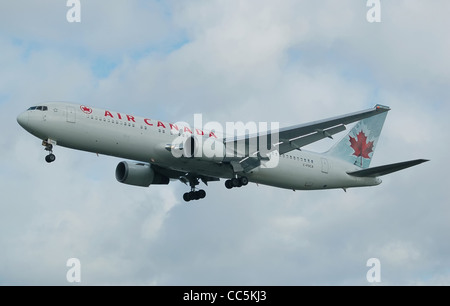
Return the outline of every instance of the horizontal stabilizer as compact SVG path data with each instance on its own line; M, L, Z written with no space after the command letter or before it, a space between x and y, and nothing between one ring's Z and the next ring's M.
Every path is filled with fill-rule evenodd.
M408 161L392 164L375 167L356 171L352 172L346 172L350 175L358 177L376 177L384 175L395 172L401 170L429 161L430 160L422 159L418 159L416 160Z

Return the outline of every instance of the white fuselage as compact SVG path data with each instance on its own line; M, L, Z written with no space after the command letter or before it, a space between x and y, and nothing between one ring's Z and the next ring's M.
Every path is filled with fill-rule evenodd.
M219 178L232 178L234 174L233 169L228 163L192 158L176 157L166 147L177 137L181 135L208 138L218 138L213 133L147 118L121 113L66 103L53 102L41 104L46 106L47 110L29 110L19 115L18 121L28 132L43 140L51 140L64 147L153 164L163 168L186 173L191 173ZM357 166L323 154L305 151L294 150L279 156L275 150L271 156L278 159L277 167L258 167L245 174L251 182L295 190L304 190L342 188L377 185L382 181L377 178L351 176L346 172L360 170Z

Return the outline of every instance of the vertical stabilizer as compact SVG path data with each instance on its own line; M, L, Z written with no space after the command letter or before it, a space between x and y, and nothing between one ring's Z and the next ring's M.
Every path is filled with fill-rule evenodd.
M384 123L387 115L387 111L369 118L364 119L358 122L341 141L337 143L328 151L324 154L347 161L364 169L369 167L372 158ZM385 106L376 106L380 108Z

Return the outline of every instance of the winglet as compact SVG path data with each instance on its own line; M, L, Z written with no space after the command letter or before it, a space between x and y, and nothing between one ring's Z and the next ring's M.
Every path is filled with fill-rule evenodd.
M391 110L392 109L388 106L383 105L379 104L376 104L375 107L377 109L381 109L387 111Z

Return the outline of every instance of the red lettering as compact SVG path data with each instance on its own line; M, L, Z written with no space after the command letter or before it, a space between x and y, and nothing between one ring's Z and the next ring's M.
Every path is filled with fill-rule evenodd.
M217 138L217 136L213 133L215 132L210 132L209 137L213 137Z
M112 114L110 113L112 112L106 111L105 112L105 118L107 116L111 116L109 117L114 118Z
M130 121L135 122L135 118L134 117L130 115L126 115L126 116L129 122Z
M119 119L122 119L121 114L119 113L117 113Z
M150 124L150 119L144 119L144 121L147 125L152 126L154 125L151 123Z
M161 127L166 128L164 124L160 121L158 121L157 127Z
M169 123L171 129L175 129L174 128L178 131L179 129L177 125Z
M203 130L196 129L197 134L200 135L204 135L204 134Z
M192 134L192 132L188 127L184 127L184 132L188 132Z

